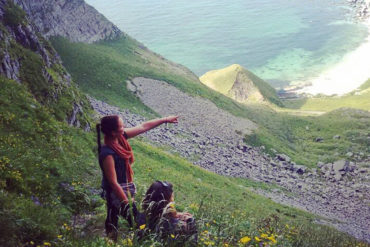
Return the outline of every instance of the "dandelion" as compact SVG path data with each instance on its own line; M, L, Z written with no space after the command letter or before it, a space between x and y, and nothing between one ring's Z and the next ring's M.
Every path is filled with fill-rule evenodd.
M256 236L255 239L258 243L259 242L262 240L260 238Z
M139 230L142 230L147 226L144 224L142 226L141 224L139 228L141 229Z
M239 240L241 242L239 243L245 244L247 243L252 239L247 236L246 236L244 237Z

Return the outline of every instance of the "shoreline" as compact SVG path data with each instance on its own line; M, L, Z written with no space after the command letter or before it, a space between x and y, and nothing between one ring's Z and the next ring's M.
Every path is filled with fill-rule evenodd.
M362 44L353 51L345 55L339 62L329 69L325 70L318 76L307 80L297 88L288 90L290 92L294 91L297 95L313 95L322 94L330 96L331 95L344 95L357 89L370 78L370 56L369 58L370 50L370 16L360 21L368 28L368 35Z

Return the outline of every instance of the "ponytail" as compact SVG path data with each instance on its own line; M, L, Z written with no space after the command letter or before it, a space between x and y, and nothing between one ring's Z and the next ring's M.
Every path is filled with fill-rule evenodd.
M98 154L100 154L101 148L101 134L100 136L101 132L100 134L101 130L101 125L99 122L97 125L96 123L97 138L98 150Z
M111 135L112 131L114 131L118 129L118 124L119 116L117 115L112 115L108 116L102 117L100 123L96 124L97 138L98 149L98 153L100 154L101 148L101 132L105 135Z

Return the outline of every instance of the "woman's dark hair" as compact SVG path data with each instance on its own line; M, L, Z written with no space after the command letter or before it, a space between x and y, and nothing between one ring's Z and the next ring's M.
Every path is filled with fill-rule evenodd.
M98 153L100 153L101 147L101 140L100 131L104 133L104 135L111 135L112 130L113 131L116 131L118 128L119 116L117 115L112 115L108 116L102 117L100 123L96 124L97 135Z
M142 203L142 207L144 210L148 220L149 229L153 230L161 216L165 207L170 203L170 200L173 193L173 187L171 183L164 181L156 181L150 186L146 193Z

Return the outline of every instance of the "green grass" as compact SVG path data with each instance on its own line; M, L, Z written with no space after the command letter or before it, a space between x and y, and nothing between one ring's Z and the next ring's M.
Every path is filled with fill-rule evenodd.
M370 132L370 118L369 113L359 110L344 108L319 116L297 116L286 113L276 112L272 110L260 109L262 107L257 105L255 110L249 113L254 114L252 118L262 126L253 134L246 137L246 141L256 146L264 145L268 151L274 149L291 157L295 162L311 167L315 167L318 161L331 162L343 158L349 158L344 155L348 152L358 152L369 153L370 144L366 134ZM323 142L315 142L316 137L324 138ZM332 138L337 135L342 136L339 140Z
M56 236L59 224L70 219L72 214L79 213L93 207L93 201L83 199L87 191L79 191L76 185L71 192L62 187L60 183L71 184L75 181L83 182L87 186L96 185L96 163L93 151L94 145L92 136L87 134L80 130L68 127L65 123L56 121L54 116L48 108L40 104L35 99L28 91L26 86L0 77L1 90L0 95L0 184L0 202L1 206L0 221L1 232L6 234L0 240L2 246L18 246L31 239L38 241ZM38 206L34 201L39 203L43 206Z
M20 24L24 24L26 23L25 20L26 15L25 13L18 5L14 4L14 2L7 0L6 1L6 2L4 10L4 17L3 15L4 22L5 24L10 26L12 27L16 27Z
M304 111L318 111L327 112L332 111L336 109L345 107L350 108L362 109L365 110L370 111L370 79L361 85L358 89L351 92L347 94L340 96L327 96L323 95L300 99L286 100L284 102L285 106L291 109L298 109Z
M50 243L54 246L113 246L102 237L105 208L102 200L90 191L99 187L101 174L96 158L95 133L88 133L67 126L62 122L57 121L47 108L39 104L27 90L26 86L1 78L0 109L0 146L0 185L1 189L0 200L0 229L5 235L0 239L2 246L19 246L32 242L36 244ZM170 181L174 184L177 209L189 211L195 215L201 236L199 246L207 246L210 242L219 247L228 242L233 247L243 236L260 237L262 233L273 235L281 246L325 246L329 243L333 246L343 246L356 243L354 239L329 227L313 224L314 217L307 213L278 204L251 192L249 188L258 188L271 189L268 185L247 180L220 176L196 167L180 157L168 154L161 150L135 139L131 141L136 157L134 169L138 192L137 200L140 201L151 182L158 179ZM139 243L133 242L136 246L149 246L157 242L149 236ZM132 231L121 221L121 230L130 240ZM85 214L92 216L87 220L81 220Z
M162 80L193 96L199 96L210 100L218 107L227 111L236 116L248 118L248 114L245 110L245 106L230 99L222 94L209 89L208 87L199 82L198 78L188 70L172 63L142 47L138 42L129 37L125 37L117 40L100 42L95 44L72 43L63 38L56 38L52 39L52 44L58 52L63 60L63 64L71 74L74 80L82 90L92 96L111 104L124 108L130 109L134 112L144 115L154 116L153 112L140 101L139 99L126 89L126 81L138 76Z
M336 109L345 107L350 108L361 109L369 111L370 109L370 89L365 90L357 93L352 93L347 95L341 96L330 96L332 97L326 96L316 97L303 99L293 100L288 100L284 101L286 107L293 109L298 109L304 111L320 111L327 112L332 111Z

